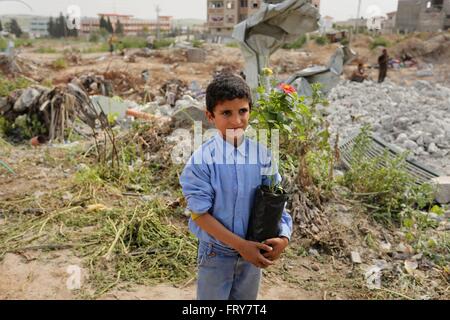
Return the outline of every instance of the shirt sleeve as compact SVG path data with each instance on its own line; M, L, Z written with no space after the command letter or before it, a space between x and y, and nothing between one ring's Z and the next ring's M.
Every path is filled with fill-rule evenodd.
M186 199L188 209L193 213L199 215L206 213L211 209L213 202L214 192L210 182L210 173L206 164L194 164L192 158L191 158L185 167L180 177L180 182L183 194Z

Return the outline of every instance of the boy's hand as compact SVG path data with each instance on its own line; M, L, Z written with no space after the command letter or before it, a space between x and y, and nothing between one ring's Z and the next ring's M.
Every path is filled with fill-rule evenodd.
M261 249L268 252L274 250L266 244L250 241L245 240L242 245L238 250L241 256L247 261L259 268L266 268L274 263L263 256L260 251Z
M273 250L266 253L264 253L264 258L265 257L271 261L274 261L278 259L284 250L287 246L289 242L288 238L284 237L280 237L282 238L275 238L269 239L263 242L263 243L268 245L272 247Z

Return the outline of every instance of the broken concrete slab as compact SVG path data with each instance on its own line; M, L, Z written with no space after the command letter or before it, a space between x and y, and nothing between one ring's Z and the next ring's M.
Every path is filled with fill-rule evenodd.
M32 106L42 93L42 92L34 88L29 88L27 89L26 89L15 103L13 109L15 112L19 113L23 112Z
M431 180L432 183L435 187L435 200L441 204L446 204L450 203L450 176L440 176L442 177L438 177Z
M204 63L206 59L206 51L202 49L196 48L191 48L187 50L187 58L188 62L199 63Z
M193 103L194 102L188 102L179 103L177 107L172 116L172 120L176 127L192 127L195 121L201 121L203 128L213 128L212 124L207 120L205 113L205 109L202 105L197 102Z
M355 251L352 251L351 254L351 259L353 263L357 264L361 264L362 262L362 260L359 253Z
M91 96L91 100L99 111L103 111L106 115L117 115L117 120L121 120L126 118L126 111L131 108L132 109L140 110L144 107L136 103L137 102L127 100L123 100L117 97L112 98L105 96Z

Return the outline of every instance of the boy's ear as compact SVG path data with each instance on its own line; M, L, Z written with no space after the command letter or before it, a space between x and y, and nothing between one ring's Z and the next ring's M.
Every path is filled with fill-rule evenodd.
M212 123L214 122L214 114L210 112L207 109L205 112L205 115L209 122Z

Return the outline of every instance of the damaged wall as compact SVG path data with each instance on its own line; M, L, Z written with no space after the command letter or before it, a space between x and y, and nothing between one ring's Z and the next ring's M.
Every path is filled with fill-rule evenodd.
M398 5L396 27L397 30L404 33L417 31L428 32L434 32L447 29L450 27L450 0L399 0Z

